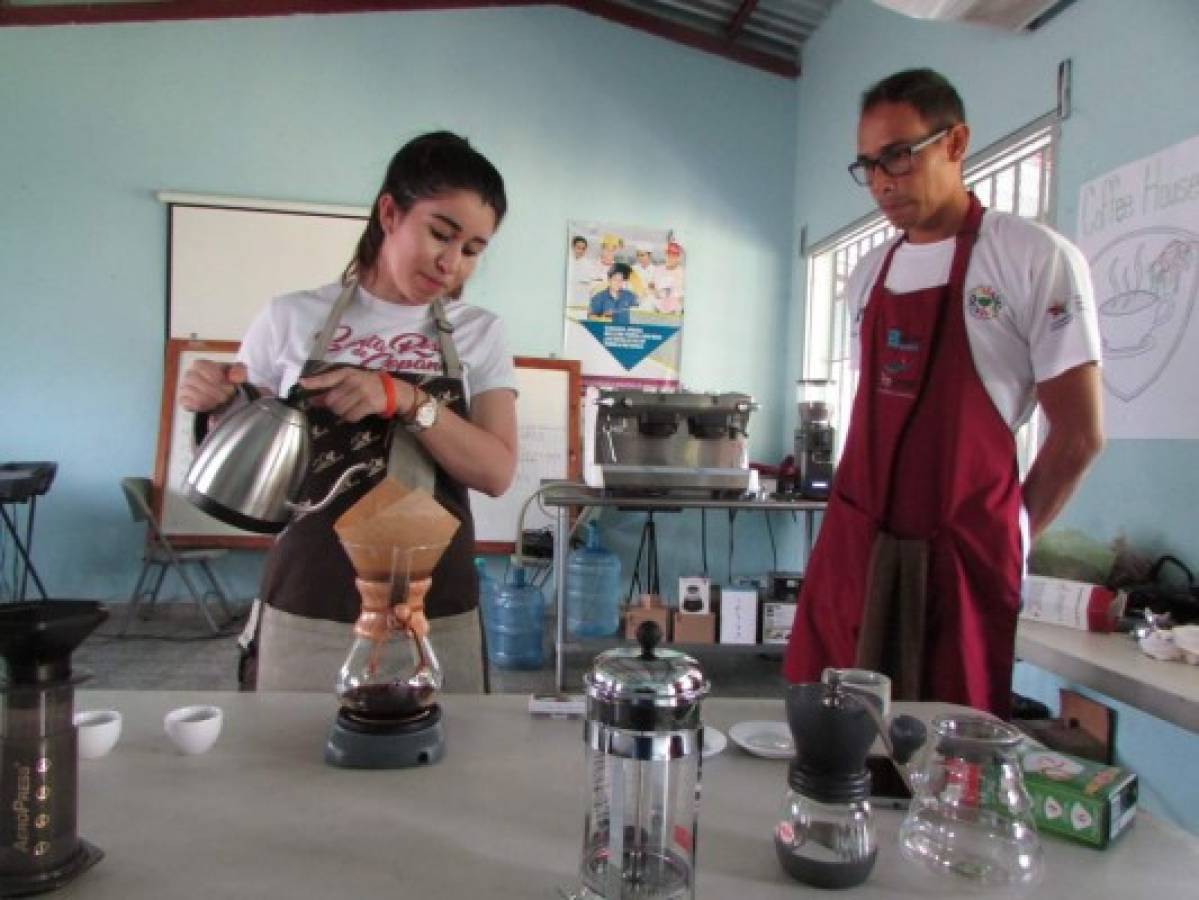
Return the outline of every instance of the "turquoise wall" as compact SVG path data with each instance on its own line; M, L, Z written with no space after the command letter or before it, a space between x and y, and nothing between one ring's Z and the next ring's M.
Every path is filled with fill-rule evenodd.
M58 460L58 479L38 510L34 556L52 595L124 598L135 580L140 532L129 519L117 486L119 477L153 470L161 384L167 215L153 194L165 190L368 206L393 150L420 131L444 127L466 133L494 160L507 179L512 211L470 287L470 297L505 318L515 353L561 354L567 220L578 219L677 228L688 243L689 302L681 377L694 390L747 390L764 405L752 428L754 457L777 462L784 445L781 410L791 399L780 372L790 291L797 85L792 82L574 11L549 8L328 16L0 30L0 172L0 272L4 273L0 351L1 460ZM259 557L251 554L222 568L242 597L253 595ZM640 522L610 519L611 543L634 547ZM663 568L665 574L699 565L697 551ZM761 569L762 560L741 556L746 570Z
M1072 5L1034 34L1010 34L971 26L923 22L894 14L866 0L842 0L808 45L799 90L799 137L795 174L798 227L806 224L809 241L819 240L872 209L869 193L853 185L844 169L855 153L857 107L861 92L880 78L907 67L928 66L941 71L957 86L965 102L976 148L982 147L1052 109L1056 103L1056 71L1061 59L1073 60L1073 104L1071 116L1062 124L1057 177L1057 227L1068 236L1074 235L1080 184L1120 166L1199 133L1199 111L1191 88L1199 79L1199 5L1192 0L1156 0L1135 4L1114 0L1083 0ZM1133 545L1153 554L1171 552L1199 564L1199 471L1196 442L1177 440L1112 440L1057 524L1079 529L1104 542L1123 532ZM1195 763L1196 735L1107 699L1117 710L1119 760L1142 774L1144 806L1199 832L1199 783ZM1015 688L1056 708L1061 680L1024 663L1017 668ZM790 333L802 332L802 302L793 305ZM787 371L799 373L799 357L792 350ZM804 281L797 278L797 293L802 297Z

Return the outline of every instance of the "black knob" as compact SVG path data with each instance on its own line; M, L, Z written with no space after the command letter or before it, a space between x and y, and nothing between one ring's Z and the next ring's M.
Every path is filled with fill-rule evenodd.
M924 743L928 732L923 722L918 719L908 715L898 715L893 718L890 725L890 735L896 762L904 765Z
M655 659L654 649L662 640L662 632L660 626L654 620L646 620L637 627L636 638L641 647L641 659L650 660Z

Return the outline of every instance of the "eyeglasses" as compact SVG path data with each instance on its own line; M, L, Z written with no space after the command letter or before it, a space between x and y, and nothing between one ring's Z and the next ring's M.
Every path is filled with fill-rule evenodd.
M931 145L948 133L951 127L946 127L913 144L890 147L886 149L875 158L860 155L856 161L848 166L848 171L856 183L867 187L876 167L881 169L887 176L896 177L908 174L912 171L914 155Z

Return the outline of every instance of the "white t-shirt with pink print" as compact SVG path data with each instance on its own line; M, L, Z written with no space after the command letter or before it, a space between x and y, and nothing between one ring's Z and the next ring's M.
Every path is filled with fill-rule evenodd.
M360 286L342 316L324 359L328 362L348 364L370 369L383 369L399 375L442 375L444 368L430 305L410 306L389 302L374 296ZM296 381L315 341L342 289L340 282L275 298L252 323L241 344L237 359L248 367L250 381L284 396ZM495 389L516 389L515 370L502 321L492 312L464 302L449 300L443 302L453 330L452 339L463 366L467 399Z

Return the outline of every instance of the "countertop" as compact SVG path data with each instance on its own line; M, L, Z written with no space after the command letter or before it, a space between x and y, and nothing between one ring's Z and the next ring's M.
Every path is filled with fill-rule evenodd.
M55 896L66 898L243 898L426 897L556 898L558 886L573 886L582 835L585 783L581 721L532 718L523 695L444 695L447 757L432 767L390 771L342 770L322 761L323 742L337 705L332 694L80 691L76 709L117 708L125 717L122 739L107 757L80 761L79 835L106 851L102 862ZM698 898L791 898L807 889L785 876L775 858L771 835L785 790L786 762L752 757L730 744L724 752L703 761L697 876ZM1199 840L1142 812L1133 828L1105 852L1046 838L1046 879L1031 895L1040 898L1186 896L1199 881ZM852 894L859 898L959 896L963 885L927 873L901 857L895 840L902 814L878 809L879 861L869 880ZM226 711L223 733L211 752L189 757L178 755L161 730L163 715L173 707L197 702L216 703ZM708 699L703 706L705 722L725 732L737 721L784 718L779 701ZM928 714L932 704L895 704L896 709Z
M1199 732L1199 667L1182 663L1156 660L1143 653L1132 636L1121 633L1098 633L1022 619L1017 626L1016 657L1075 683L1086 686L1193 732Z

